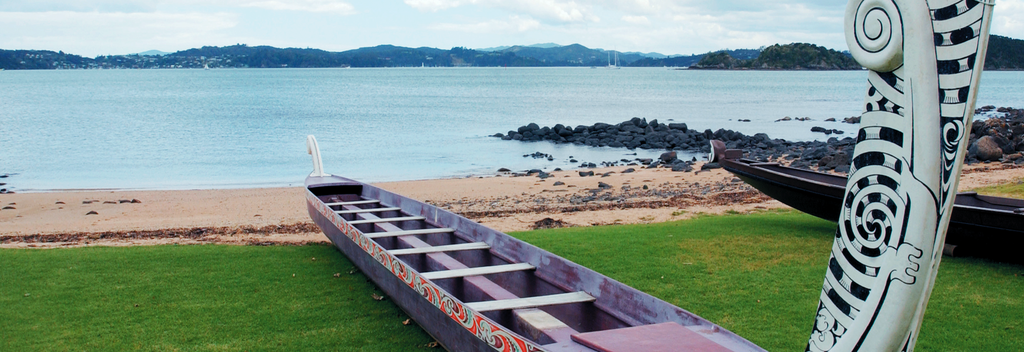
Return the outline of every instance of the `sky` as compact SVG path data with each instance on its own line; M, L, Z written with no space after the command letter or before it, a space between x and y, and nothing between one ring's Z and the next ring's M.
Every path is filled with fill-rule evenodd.
M0 0L0 49L58 50L87 57L136 53L151 50L172 52L191 48L240 44L321 49L339 51L384 44L447 49L454 47L482 48L543 43L574 44L609 50L689 55L724 49L754 49L775 44L806 42L838 50L848 49L844 38L843 17L847 0L414 0ZM1024 40L1024 0L996 0L991 33Z

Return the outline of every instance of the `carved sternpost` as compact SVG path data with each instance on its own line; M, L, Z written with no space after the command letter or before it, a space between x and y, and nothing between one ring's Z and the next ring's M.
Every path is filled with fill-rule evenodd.
M807 351L912 351L941 258L943 244L969 136L976 95L986 51L993 0L851 0L846 10L846 37L852 56L869 70L867 96L841 214L812 333Z

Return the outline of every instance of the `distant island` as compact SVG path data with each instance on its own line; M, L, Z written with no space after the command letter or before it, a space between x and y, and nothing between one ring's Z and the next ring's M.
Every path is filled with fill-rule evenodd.
M763 49L757 57L746 59L738 59L733 57L726 52L709 53L689 69L729 69L786 70L858 70L862 68L848 53L840 52L811 44L801 43L794 43L786 45L773 45Z
M153 51L129 55L108 55L89 58L67 53L42 50L0 50L0 69L13 70L79 69L271 68L380 67L599 67L613 64L616 56L621 67L684 67L700 69L836 70L861 69L849 54L806 43L778 44L758 49L726 50L696 55L667 56L656 53L627 53L610 50L592 49L579 44L561 46L549 43L541 45L502 47L475 50L458 46L448 50L427 47L413 48L386 45L336 52L307 48L278 48L267 46L250 46L242 44L222 47L203 47L168 53ZM985 69L990 70L1024 70L1024 40L991 35Z

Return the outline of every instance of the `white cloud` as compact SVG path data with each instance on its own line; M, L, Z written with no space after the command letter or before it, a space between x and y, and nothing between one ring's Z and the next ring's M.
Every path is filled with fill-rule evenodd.
M448 31L462 32L479 34L480 33L507 33L524 32L541 27L540 22L532 19L525 19L513 15L507 20L494 20L469 24L440 24L430 26L430 29Z
M600 18L593 13L589 5L585 5L575 1L549 0L404 0L406 4L418 10L431 12L468 5L477 5L509 11L517 15L527 15L542 20L554 23L599 22Z
M330 0L268 0L264 1L250 1L239 3L239 6L260 8L272 10L279 10L298 11L328 13L336 13L344 15L350 15L356 13L354 6L344 1Z
M115 13L53 11L49 12L0 12L0 32L5 33L0 39L0 47L11 49L31 49L62 50L72 53L89 56L112 54L124 54L159 48L187 48L208 43L213 39L222 38L221 31L235 27L237 23L237 15L225 13Z
M996 2L996 5L993 11L993 19L991 33L1010 37L1018 39L1024 39L1024 0L1001 0Z
M645 16L635 16L627 15L622 17L622 20L625 22L642 25L645 25L650 24L650 20Z
M477 2L473 0L465 1L441 0L405 0L404 3L412 7L421 11L426 11L435 12L437 11L460 6L464 4L472 4Z

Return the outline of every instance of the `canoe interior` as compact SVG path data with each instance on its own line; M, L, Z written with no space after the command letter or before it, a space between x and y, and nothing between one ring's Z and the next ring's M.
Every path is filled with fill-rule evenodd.
M307 182L311 216L339 248L349 257L362 255L374 259L357 258L352 261L429 333L450 350L486 350L498 347L449 337L455 333L447 321L437 319L424 298L427 294L409 295L407 291L434 292L429 288L436 287L437 294L450 299L438 307L452 317L466 315L481 318L473 322L491 330L507 332L503 336L526 350L569 351L598 351L591 341L622 339L639 333L672 330L667 324L693 333L684 341L672 336L663 336L652 340L674 350L687 346L713 346L696 351L764 351L754 344L691 313L531 245L442 209L365 184L335 177L331 182ZM390 267L391 275L381 274L380 264ZM355 235L341 236L349 227L359 232ZM350 237L358 242L355 248L348 243ZM462 275L466 271L484 274ZM357 246L368 252L358 254ZM449 250L433 252L438 247ZM402 277L396 286L395 276Z

